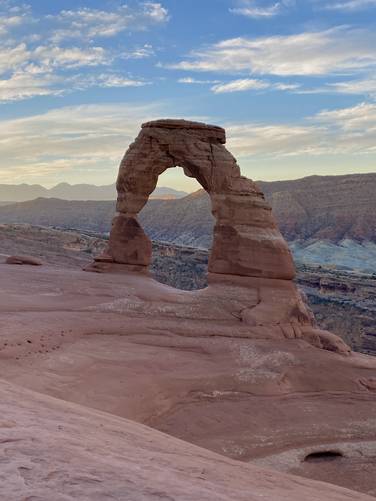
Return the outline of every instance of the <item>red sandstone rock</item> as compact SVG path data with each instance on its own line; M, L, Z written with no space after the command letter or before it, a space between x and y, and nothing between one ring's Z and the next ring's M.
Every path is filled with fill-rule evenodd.
M303 499L311 501L373 501L371 497L332 485L296 477L250 464L241 463L172 437L137 423L95 410L25 390L16 385L0 381L1 442L3 447L2 464L2 481L0 485L0 498L5 501L17 500L64 501L102 501L106 500L133 501L173 500L180 501L258 501L263 498L272 501L299 501Z
M294 283L295 269L291 254L277 227L270 208L256 184L242 176L235 159L225 147L225 131L220 127L181 120L160 120L143 124L141 131L135 141L129 148L121 162L117 182L118 197L117 206L118 213L113 220L108 249L104 258L100 257L85 270L100 272L117 272L122 264L128 272L130 266L147 270L152 254L151 243L136 218L156 186L159 175L169 168L180 165L187 176L196 178L211 198L212 211L216 221L213 237L213 244L209 260L209 287L206 291L197 293L194 300L197 311L215 311L214 303L228 301L232 291L236 290L237 299L243 301L242 313L231 313L239 316L243 327L247 328L250 337L267 338L274 337L303 338L320 348L338 352L345 355L351 350L334 335L315 330L315 323L312 313L304 302Z
M242 462L271 461L270 466L371 494L376 490L376 434L375 429L376 397L373 389L376 371L376 358L354 353L349 356L308 345L312 331L299 306L301 300L292 281L212 274L207 289L194 292L181 291L161 284L146 275L126 272L126 265L112 264L116 269L100 276L67 269L0 266L0 340L1 378L14 383L9 393L18 404L8 409L9 418L5 417L6 399L0 387L0 409L3 439L23 438L6 444L11 465L15 470L15 481L19 482L20 453L28 466L27 452L47 461L38 464L44 472L48 463L53 471L70 464L78 443L85 446L73 468L64 469L64 479L72 479L78 500L89 486L75 470L89 461L89 451L100 450L90 461L90 471L103 472L104 462L117 472L96 496L102 500L107 492L113 494L112 480L122 478L118 471L127 471L128 465L103 456L109 435L98 427L101 414L87 407L105 411L107 418L118 425L113 444L117 448L116 457L129 455L129 443L121 438L130 431L122 418L137 421L181 439ZM14 391L22 387L60 399L60 410L52 415L44 408L36 414L37 405ZM304 456L318 451L330 451L334 449L346 456L329 463L305 463ZM68 424L77 410L66 401L80 403L95 414L79 429ZM51 483L42 476L36 476L34 486L40 497L50 499L48 488L67 487L54 481L58 477L51 474ZM152 441L152 452L136 464L150 476L147 464L158 463L156 447L165 459L163 444ZM20 423L19 405L27 411L21 431L11 436L3 423L13 419ZM14 486L8 475L0 487L0 498L9 499L6 495ZM179 462L180 477L187 478L186 466L169 450L167 457ZM232 490L232 499L242 499L227 475L222 485ZM275 500L283 499L281 484L275 488ZM140 458L145 448L139 444L134 450L135 457ZM360 494L349 493L343 500L363 499ZM319 331L313 330L316 345L322 348ZM255 486L253 479L245 495L248 500ZM330 499L326 492L318 492L318 501ZM152 439L153 432L143 427L141 434ZM189 446L181 442L183 458ZM50 433L40 433L47 423ZM294 479L296 487L306 480ZM221 498L216 490L211 499ZM34 393L34 399L48 398ZM223 465L229 459L223 458L217 462ZM206 499L196 492L194 499ZM249 467L237 462L235 468ZM296 499L306 499L300 492ZM89 438L91 429L95 444ZM75 436L78 442L69 446ZM266 491L266 499L274 499Z
M43 261L39 259L32 256L29 256L23 255L21 256L9 256L6 260L6 264L27 265L39 266L43 265Z
M146 235L135 217L130 217L123 214L119 214L113 219L109 245L111 258L117 263L135 265L147 266L150 262L152 254L152 247L151 242Z
M117 182L118 198L117 209L127 220L131 219L136 227L136 218L156 186L159 175L169 168L179 166L183 167L185 174L190 177L195 177L211 197L213 213L217 222L214 231L214 239L208 270L213 273L270 278L291 279L295 273L291 254L276 225L270 209L259 189L251 180L241 176L240 171L235 159L224 146L225 140L225 131L219 127L181 120L160 120L143 124L141 132L134 143L130 146L121 163ZM131 231L116 219L111 235L109 251L116 263L148 265L150 261L150 245L138 226L138 231ZM139 250L135 254L135 246Z

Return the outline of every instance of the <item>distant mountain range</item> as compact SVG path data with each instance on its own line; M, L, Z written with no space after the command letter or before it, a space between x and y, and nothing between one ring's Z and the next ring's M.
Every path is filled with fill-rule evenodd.
M33 185L25 184L12 185L8 184L0 184L0 205L3 205L3 202L22 202L36 199L41 197L46 198L57 198L67 200L96 200L100 201L116 199L116 188L115 184L99 186L88 184L79 184L73 185L66 183L61 183L49 189L37 184ZM150 198L167 199L172 199L181 198L187 195L185 191L180 191L166 187L157 187Z
M259 183L272 207L281 231L300 260L318 264L323 263L327 264L338 263L343 267L358 268L369 271L376 270L376 173L340 176L313 176L294 181L266 182ZM210 210L210 200L205 191L201 190L185 197L167 200L159 199L150 200L140 214L140 220L146 232L155 240L208 249L211 245L214 220ZM39 198L35 200L0 207L0 223L26 223L63 228L77 228L102 233L109 232L115 208L115 201L69 201L57 199Z

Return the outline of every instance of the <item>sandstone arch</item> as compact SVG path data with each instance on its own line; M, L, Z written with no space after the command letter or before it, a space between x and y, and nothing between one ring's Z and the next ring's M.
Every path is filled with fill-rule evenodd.
M314 318L293 281L295 270L291 253L275 222L269 206L255 183L241 175L235 159L225 147L225 131L220 127L182 120L159 120L143 124L141 131L126 153L120 165L117 183L118 198L116 215L113 220L107 252L96 259L86 270L98 272L146 272L152 253L151 243L138 221L137 216L156 186L159 175L169 168L180 166L188 176L195 177L210 195L213 213L216 219L208 271L208 287L192 294L180 291L173 296L161 285L151 304L140 299L135 310L132 300L129 306L133 314L143 317L153 315L156 307L159 316L196 319L205 323L215 320L233 326L245 336L260 339L304 339L315 346L347 355L351 350L335 335L317 328ZM144 286L155 288L155 284L150 277L143 277ZM124 298L120 311L127 311L128 299ZM132 283L133 278L128 275L126 279Z
M141 267L148 267L151 259L151 244L137 220L137 215L143 207L156 186L159 175L169 168L181 166L187 176L195 178L210 195L213 214L216 220L208 269L209 273L283 279L292 279L295 273L291 254L276 225L269 206L265 201L263 195L254 183L240 174L240 170L235 159L224 145L226 141L225 130L216 126L182 120L159 120L143 124L141 131L135 141L129 148L121 162L117 183L118 200L117 205L118 212L113 221L107 259L116 263Z

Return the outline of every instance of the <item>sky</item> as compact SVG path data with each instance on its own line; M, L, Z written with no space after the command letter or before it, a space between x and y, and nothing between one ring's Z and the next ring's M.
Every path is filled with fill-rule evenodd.
M198 120L223 126L227 132L227 146L236 157L244 175L256 180L293 179L315 174L330 175L376 171L376 0L170 0L152 1L82 0L16 2L12 0L0 0L0 183L37 183L49 187L61 182L107 184L115 181L119 163L127 147L137 135L142 122L159 118L181 118ZM189 191L195 188L193 181L181 175L180 169L169 169L162 184Z

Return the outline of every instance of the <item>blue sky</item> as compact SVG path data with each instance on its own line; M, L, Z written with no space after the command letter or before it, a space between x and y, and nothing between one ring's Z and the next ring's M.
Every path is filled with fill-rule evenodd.
M119 161L144 120L165 117L191 118L221 125L227 128L229 149L234 153L244 174L254 179L291 179L313 174L337 174L376 171L376 0L234 0L88 1L20 2L0 0L0 183L38 183L50 186L59 182L109 184L115 180ZM193 181L176 174L176 169L164 176L162 183L188 190L195 188Z

